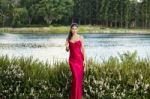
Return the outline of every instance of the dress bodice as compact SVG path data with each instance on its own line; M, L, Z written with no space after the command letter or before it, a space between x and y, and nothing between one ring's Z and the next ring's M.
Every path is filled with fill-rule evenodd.
M69 41L69 44L70 54L69 58L78 59L82 59L83 61L83 55L81 50L82 44L81 45L81 40L78 40L74 42Z

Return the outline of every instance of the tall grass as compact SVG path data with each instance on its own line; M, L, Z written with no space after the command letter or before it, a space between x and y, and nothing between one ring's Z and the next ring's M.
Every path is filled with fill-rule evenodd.
M0 28L0 32L3 33L59 33L57 34L64 33L68 33L69 31L70 26L65 26L57 25L59 26L55 25L57 26L53 25L49 25L51 26L43 27L28 27L14 28L8 27ZM79 28L79 33L133 33L144 34L148 34L150 33L150 29L133 29L117 28L111 28L103 27L99 25L80 25Z
M10 59L7 55L5 56L0 56L0 99L68 99L70 92L72 75L67 61L61 62L56 61L53 66L47 63L43 63L38 60L33 60L32 57L27 58L23 57L18 58L16 57ZM142 59L138 57L136 52L132 53L128 52L127 53L121 54L117 57L111 57L107 60L100 63L96 62L92 59L87 60L86 71L84 75L83 90L83 95L84 99L140 99L150 99L150 62L149 58L144 58Z

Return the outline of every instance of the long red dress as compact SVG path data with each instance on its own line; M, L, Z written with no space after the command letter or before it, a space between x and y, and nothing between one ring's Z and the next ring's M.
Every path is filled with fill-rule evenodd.
M71 87L70 99L82 99L82 85L84 73L84 68L83 59L84 61L83 53L81 51L81 45L82 45L80 40L73 42L69 41L69 46L70 52L69 59L69 63L72 74L72 78Z

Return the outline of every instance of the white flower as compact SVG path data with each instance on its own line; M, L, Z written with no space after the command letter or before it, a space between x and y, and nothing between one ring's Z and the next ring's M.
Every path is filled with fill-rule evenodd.
M144 89L145 90L147 90L149 86L149 84L145 84Z
M141 80L143 79L143 75L141 74L139 75Z
M114 98L116 97L116 93L115 90L112 94Z
M133 90L136 91L139 87L137 83L135 81L134 88Z
M30 93L30 95L33 95L34 91L34 88L32 86Z

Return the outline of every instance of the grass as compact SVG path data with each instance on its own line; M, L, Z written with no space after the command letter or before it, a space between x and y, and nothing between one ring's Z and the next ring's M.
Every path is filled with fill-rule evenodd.
M9 33L7 32L12 33L68 33L69 31L70 26L52 26L52 25L48 27L26 27L16 28L6 27L0 28L0 32L3 33ZM87 25L80 25L79 28L79 32L82 33L133 33L144 34L148 34L150 33L150 29L133 29L117 28L110 28L99 26L95 25L97 26Z
M33 60L32 57L27 58L23 57L19 58L15 57L11 59L7 56L0 56L0 98L3 99L68 99L70 92L72 75L67 61L61 62L57 61L52 65L47 63L43 63L38 60ZM83 95L84 99L134 99L138 97L138 99L149 99L150 97L150 60L149 58L144 58L142 59L138 57L136 52L133 53L127 52L119 55L119 57L110 57L109 59L102 62L97 62L92 59L85 60L87 61L87 65L86 71L84 76L83 89Z

